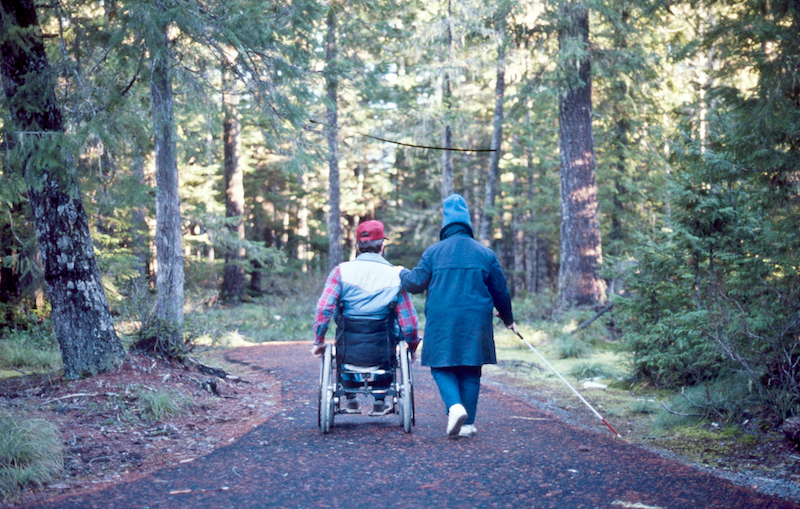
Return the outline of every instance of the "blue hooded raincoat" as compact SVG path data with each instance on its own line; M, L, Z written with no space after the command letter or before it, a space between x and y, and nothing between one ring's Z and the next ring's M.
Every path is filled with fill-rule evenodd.
M506 326L514 322L510 295L508 291L506 279L493 252L474 239L469 214L464 199L459 195L452 195L445 200L443 206L444 219L439 242L425 250L417 267L412 270L402 270L401 277L403 288L415 295L427 290L425 309L426 322L421 362L426 367L478 366L496 363L492 321L495 307Z

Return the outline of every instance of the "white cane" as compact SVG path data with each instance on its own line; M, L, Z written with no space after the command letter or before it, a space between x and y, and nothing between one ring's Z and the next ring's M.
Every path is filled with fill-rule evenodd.
M514 331L519 338L535 353L539 356L539 357L561 380L564 384L568 386L577 397L601 420L617 437L622 438L614 429L582 396L550 363L537 351L535 347L522 337L521 333Z

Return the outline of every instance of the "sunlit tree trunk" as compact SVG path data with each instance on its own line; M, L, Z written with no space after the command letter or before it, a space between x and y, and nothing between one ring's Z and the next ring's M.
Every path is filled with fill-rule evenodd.
M6 128L16 134L19 159L8 163L24 170L29 187L28 194L44 268L47 291L52 307L52 321L61 350L65 377L74 379L108 371L122 364L125 353L115 331L95 257L87 219L75 178L74 164L63 145L64 127L56 99L52 72L48 63L33 0L0 0L0 65L3 85L10 111L10 125Z
M592 306L605 301L605 285L598 273L602 258L602 252L599 225L592 124L591 81L591 64L588 55L576 56L574 48L579 47L589 48L589 17L587 7L579 2L567 2L562 5L563 27L559 31L559 45L565 61L561 63L564 69L571 69L572 73L566 77L566 86L559 99L560 169L561 191L561 259L558 286L559 307Z

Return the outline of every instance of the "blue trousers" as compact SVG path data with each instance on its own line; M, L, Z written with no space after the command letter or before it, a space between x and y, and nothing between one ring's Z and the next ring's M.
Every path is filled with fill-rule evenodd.
M456 366L454 367L431 368L431 373L438 387L447 411L453 404L463 404L468 414L464 424L474 424L480 387L481 366Z

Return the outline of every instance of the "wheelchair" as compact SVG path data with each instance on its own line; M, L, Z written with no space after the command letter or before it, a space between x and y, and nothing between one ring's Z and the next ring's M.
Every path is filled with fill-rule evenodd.
M348 414L342 407L347 396L361 394L369 396L380 395L392 397L392 409L387 415L397 415L405 433L409 433L415 424L413 384L411 365L411 353L405 340L397 338L394 333L394 309L386 320L373 321L346 319L341 315L337 320L336 345L327 344L322 357L319 380L318 411L318 426L324 434L332 428L336 414Z

